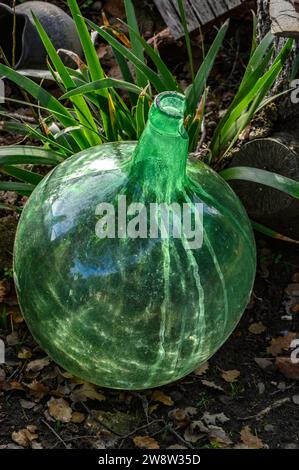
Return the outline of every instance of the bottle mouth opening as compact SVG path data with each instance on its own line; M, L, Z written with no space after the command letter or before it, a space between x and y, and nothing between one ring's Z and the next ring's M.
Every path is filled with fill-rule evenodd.
M160 93L155 99L155 104L158 109L163 113L168 116L177 119L184 119L185 109L186 103L184 95L176 92L171 92L165 91L167 92Z

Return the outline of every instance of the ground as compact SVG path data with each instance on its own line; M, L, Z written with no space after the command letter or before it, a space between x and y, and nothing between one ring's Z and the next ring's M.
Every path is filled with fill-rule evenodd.
M298 414L299 408L299 365L295 363L298 356L295 341L299 336L299 249L297 245L278 242L257 236L258 260L257 276L251 301L237 329L221 349L208 363L181 381L159 389L140 392L122 392L99 388L72 377L48 359L32 338L20 313L12 279L12 255L14 235L18 216L1 210L0 215L0 337L6 348L6 364L0 367L0 448L157 448L299 448ZM242 21L233 19L230 34L221 55L217 61L210 83L211 93L209 97L205 146L220 114L230 101L244 68L250 27L248 15ZM175 43L168 37L160 43L161 54L176 62L172 64L182 82L188 81L189 73L183 41ZM159 19L156 24L149 13L142 22L144 33L149 37L162 26ZM111 71L113 64L110 49L100 44L99 51L105 67ZM20 206L25 202L11 193L0 193L0 202L9 202ZM0 132L1 146L18 142L21 138ZM199 38L196 34L193 38L195 57L199 64L201 57ZM113 4L116 9L123 2L110 2L105 2L109 17L119 16L119 11L109 11ZM23 114L28 111L11 106L10 110ZM17 90L12 86L10 93L15 94ZM213 27L206 34L213 35ZM102 2L80 2L91 4Z
M0 449L18 446L40 448L129 448L133 447L154 448L174 448L238 447L261 448L299 448L299 433L297 423L299 407L299 370L297 365L291 363L287 370L281 368L281 357L290 358L291 352L290 345L299 331L299 283L299 249L287 244L272 242L259 238L257 242L259 257L257 276L251 302L235 332L217 354L204 366L179 382L158 389L140 392L121 392L98 388L71 377L48 359L35 343L20 316L9 268L0 284L2 288L2 308L0 336L6 344L6 364L0 368ZM287 378L291 373L296 380Z

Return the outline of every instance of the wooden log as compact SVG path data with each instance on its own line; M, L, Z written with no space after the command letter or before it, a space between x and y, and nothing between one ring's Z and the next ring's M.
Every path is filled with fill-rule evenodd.
M288 37L299 38L299 0L270 0L270 6L271 30L274 35L282 37Z
M256 222L263 224L274 230L292 238L299 239L299 200L295 199L280 191L256 183L236 180L229 182L241 200L248 213L249 217ZM284 132L275 134L270 138L256 139L244 145L238 153L234 156L230 167L244 166L268 170L290 178L299 181L299 140L296 133L291 133Z

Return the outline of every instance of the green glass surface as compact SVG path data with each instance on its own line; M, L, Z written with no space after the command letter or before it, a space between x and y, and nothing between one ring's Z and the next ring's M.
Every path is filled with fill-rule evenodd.
M19 224L15 243L14 264L15 282L22 311L32 334L46 352L61 366L75 375L101 386L122 389L141 389L159 386L181 378L209 359L227 339L239 321L249 299L253 284L256 266L255 244L250 223L240 202L230 187L211 169L199 161L187 162L188 138L183 125L184 96L166 92L158 96L151 108L148 124L139 142L125 142L106 144L84 151L60 164L38 185L26 205ZM189 249L182 238L118 238L98 238L95 226L103 219L95 213L99 203L111 202L115 208L117 223L121 227L121 215L117 203L120 195L125 196L128 204L141 202L147 207L152 203L203 204L203 245L197 249Z

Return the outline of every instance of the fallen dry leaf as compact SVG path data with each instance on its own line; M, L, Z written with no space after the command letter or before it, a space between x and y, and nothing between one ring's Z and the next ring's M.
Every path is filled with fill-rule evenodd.
M260 449L264 447L264 445L261 439L252 433L250 428L249 426L245 426L240 432L241 440L245 446L249 449Z
M222 391L223 393L224 389L222 387L216 384L212 381L205 380L201 380L201 383L206 386L210 388L218 391Z
M299 283L290 283L285 290L286 294L287 294L293 297L299 297Z
M148 413L151 414L155 411L156 411L159 406L159 404L158 403L154 403L156 404L149 405L148 409Z
M223 428L216 426L210 426L209 429L209 439L211 443L215 445L216 443L219 447L223 448L231 446L233 443L232 441L224 430Z
M32 353L29 349L23 348L22 349L18 354L18 358L21 359L30 359L32 357Z
M273 368L273 364L271 360L266 358L261 358L255 357L254 360L259 367L264 370L268 369Z
M260 322L256 323L252 323L249 327L249 331L250 333L258 335L266 331L266 327Z
M151 396L151 399L154 401L159 402L167 406L172 406L174 403L171 397L167 395L163 392L160 390L154 390Z
M62 398L57 399L51 398L47 404L48 406L49 413L54 419L63 423L67 423L71 421L72 415L72 410L67 401Z
M36 399L39 401L40 400L48 393L49 389L47 386L42 383L37 381L38 380L33 380L30 384L26 384L30 391L30 395L31 395Z
M143 449L160 449L160 447L158 443L155 439L148 436L137 436L133 438L133 441L136 447Z
M198 421L192 421L189 427L188 427L184 433L184 439L188 442L195 444L207 434L209 433L209 428L200 420L196 420Z
M206 424L207 425L216 425L216 422L220 422L218 423L223 424L226 422L230 420L223 412L218 414L211 414L207 412L205 412L202 419Z
M14 324L19 324L24 322L24 318L19 310L11 310L7 313L10 315L11 319Z
M186 410L180 408L176 408L171 410L168 414L169 418L175 423L177 429L178 428L186 428L190 422L190 417L186 411Z
M284 336L280 336L271 340L271 345L267 348L267 352L272 355L275 356L279 355L283 350L289 350L292 342L296 337L296 333L289 332L288 334Z
M207 362L200 367L194 371L194 374L198 376L202 376L203 375L208 371L209 367L209 363Z
M287 378L294 380L299 380L299 363L295 364L297 363L292 362L291 358L285 357L280 357L276 358L276 366L280 373L281 373Z
M297 303L293 305L292 306L290 309L292 313L297 314L299 313L299 303Z
M85 420L86 416L83 413L75 411L74 413L73 411L72 417L71 419L72 423L80 424L81 423Z
M96 386L92 384L85 382L83 385L75 389L71 394L71 398L74 403L81 401L85 401L84 402L88 399L100 401L104 401L106 398L104 395L96 390Z
M38 439L38 435L36 433L37 427L35 426L30 425L26 428L19 431L17 431L13 432L11 436L13 441L19 445L23 447L29 447L30 443L34 440Z
M13 381L13 380L9 382L10 389L13 390L23 390L24 388L22 384L16 381Z
M240 371L236 370L230 370L224 371L223 369L221 376L226 382L231 383L235 382L239 377L240 375Z
M36 402L35 404L34 402L22 399L20 399L20 404L22 408L27 409L31 409L35 407L36 406Z
M47 358L41 358L43 359L39 359L29 362L26 368L26 371L29 372L35 372L33 373L39 372L44 368L50 364L50 360Z
M14 346L19 343L19 339L17 331L13 331L12 333L6 336L6 342L8 346Z

